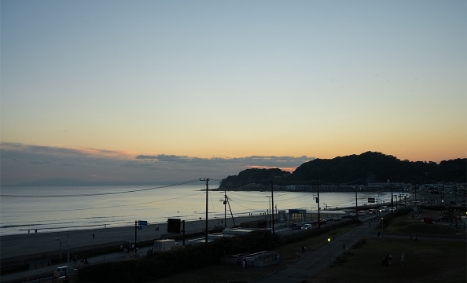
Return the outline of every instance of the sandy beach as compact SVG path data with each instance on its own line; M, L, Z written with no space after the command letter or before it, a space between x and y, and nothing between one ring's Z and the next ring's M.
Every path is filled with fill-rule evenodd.
M127 226L125 227L111 227L88 230L77 230L48 233L38 230L37 233L32 230L26 234L4 236L0 237L0 250L2 263L46 258L59 255L61 243L62 256L66 257L69 242L69 247L70 257L79 252L105 246L119 245L124 241L134 242L135 238L135 226ZM153 224L149 223L146 227L141 230L137 229L137 242L155 240L167 235L167 223L161 223ZM195 233L204 231L205 225L205 220L186 222L185 227L187 234ZM238 225L243 222L259 220L264 220L265 216L257 216L241 217L235 219L235 224ZM217 225L224 226L223 219L211 219L208 225L210 230ZM232 218L227 218L227 226L232 228L233 224Z

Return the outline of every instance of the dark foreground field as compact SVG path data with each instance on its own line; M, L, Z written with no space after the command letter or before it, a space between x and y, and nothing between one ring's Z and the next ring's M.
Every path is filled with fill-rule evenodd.
M307 282L330 283L357 282L361 283L392 282L404 283L408 282L451 283L465 283L467 279L467 253L467 247L464 229L456 229L453 225L439 224L423 224L420 218L416 218L406 215L394 219L386 230L387 234L383 237L377 237L376 233L380 228L375 228L375 233L370 234L357 245L349 248L328 267L319 271L307 279ZM328 237L334 238L348 231L352 227L343 227L296 243L280 247L277 251L281 256L282 264L265 268L250 268L245 271L232 265L220 264L184 273L177 274L166 278L157 280L149 283L173 283L177 282L192 283L202 283L217 282L221 283L234 282L253 282L258 279L273 275L278 270L283 269L300 259L299 251L301 246L307 246L311 253L325 242ZM390 253L393 258L391 266L382 265L383 258ZM404 253L404 265L401 261L402 253ZM414 241L417 234L418 240Z
M313 276L307 281L314 282L359 282L363 283L368 282L397 282L401 283L408 282L453 282L466 283L466 242L461 242L430 240L420 240L416 242L409 239L381 238L382 237L369 239L359 248L350 249L347 254L341 255L342 263L337 263L332 267L326 268ZM392 266L387 266L382 265L381 260L388 254L393 255ZM402 263L401 258L402 253L404 253L404 263Z
M309 278L307 282L330 283L359 282L359 283L392 282L404 283L413 282L466 283L466 243L449 241L429 240L410 241L410 239L398 239L386 237L366 239L365 243L358 248L351 248L344 254L333 262L332 266L324 269ZM285 264L264 269L252 268L245 271L230 265L218 265L184 274L175 275L171 277L151 282L152 283L169 283L182 282L186 283L219 282L225 283L230 281L247 282L252 282L257 279L264 277L278 269L287 268ZM392 254L393 258L391 267L382 265L381 261L387 254ZM404 265L401 261L401 253L404 253Z

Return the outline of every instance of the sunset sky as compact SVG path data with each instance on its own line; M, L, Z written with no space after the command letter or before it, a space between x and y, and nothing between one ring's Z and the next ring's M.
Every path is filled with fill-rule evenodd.
M328 158L374 151L413 161L436 161L467 157L466 45L466 2L453 0L356 1L249 1L55 1L1 0L1 185L53 178L113 181L174 181L189 178L223 178L250 167L278 167L290 170L313 158Z

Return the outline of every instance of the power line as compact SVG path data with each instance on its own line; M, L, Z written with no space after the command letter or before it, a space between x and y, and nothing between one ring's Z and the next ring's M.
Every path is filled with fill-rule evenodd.
M20 197L39 198L46 198L53 197L51 198L60 197L58 198L65 197L80 197L95 196L108 195L121 194L132 193L136 192L143 191L153 190L182 185L195 182L199 180L196 179L186 181L182 182L163 186L148 188L131 190L127 191L119 192L95 193L89 194L57 195L20 195L4 194L0 194L0 197L17 197L22 198Z
M99 207L105 209L109 208L128 207L126 206L142 205L146 204L162 202L167 201L171 201L177 199L184 198L196 195L204 194L204 192L199 192L186 196L180 196L162 200L148 201L150 202L136 203L124 204L111 206ZM55 209L51 210L17 210L10 212L11 213L15 214L25 212L29 213L32 212L60 212L73 211L77 211L93 209L95 207L88 207L86 208L67 209L59 210ZM3 213L7 213L9 212L1 212Z

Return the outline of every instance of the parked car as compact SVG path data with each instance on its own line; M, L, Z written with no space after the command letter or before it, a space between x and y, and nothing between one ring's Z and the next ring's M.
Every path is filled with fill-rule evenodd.
M304 224L301 228L301 230L305 230L313 228L312 227L312 225L310 224Z
M294 230L300 230L302 226L294 223L295 224L292 224L291 228Z
M333 217L332 220L335 221L341 221L341 217Z

